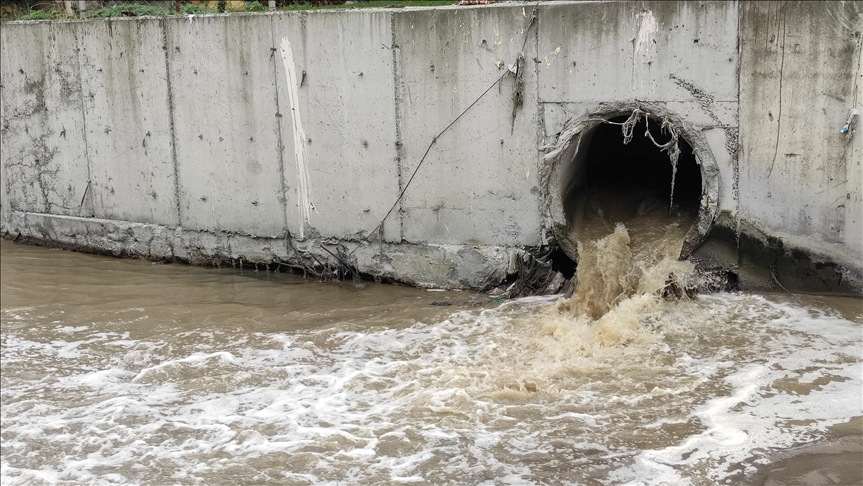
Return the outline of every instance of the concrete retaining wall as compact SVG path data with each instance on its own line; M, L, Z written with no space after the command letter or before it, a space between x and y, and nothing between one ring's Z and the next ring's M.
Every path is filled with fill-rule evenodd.
M863 112L863 81L861 45L863 41L863 6L855 2L795 3L740 3L741 31L740 98L741 148L739 172L740 217L767 234L782 240L788 246L806 250L859 270L863 256L863 135L848 136L840 132L852 108Z
M552 2L474 7L416 8L50 22L10 22L0 26L2 175L0 219L7 233L37 241L111 253L210 263L250 262L312 266L345 258L369 275L421 285L476 288L498 283L512 270L518 254L554 240L554 217L548 201L559 162L547 157L578 124L596 116L635 108L669 114L700 143L692 145L712 158L716 228L696 256L730 268L758 267L739 251L753 240L776 255L798 252L809 262L839 264L827 278L847 279L858 292L863 256L862 134L847 137L839 132L852 108L862 109L861 46L863 11L857 3L615 2ZM762 285L772 285L776 268L762 268ZM381 230L369 235L395 203ZM519 60L524 53L517 76L507 70Z

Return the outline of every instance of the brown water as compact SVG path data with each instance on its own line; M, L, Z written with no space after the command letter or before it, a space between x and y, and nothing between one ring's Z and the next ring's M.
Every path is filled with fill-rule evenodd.
M560 308L574 317L583 316L594 320L600 318L628 298L636 294L659 295L672 281L681 289L697 277L694 266L688 262L678 260L686 233L695 220L697 208L675 208L671 211L660 201L648 195L634 191L590 190L576 205L572 237L577 241L579 257L576 278L578 285L570 302L561 302Z
M577 312L558 297L526 298L491 307L472 307L473 293L427 291L391 285L326 284L283 274L151 264L4 243L0 244L2 352L0 356L0 478L3 484L443 484L860 484L863 465L861 427L863 407L863 309L858 299L722 293L670 302L632 286L599 318Z

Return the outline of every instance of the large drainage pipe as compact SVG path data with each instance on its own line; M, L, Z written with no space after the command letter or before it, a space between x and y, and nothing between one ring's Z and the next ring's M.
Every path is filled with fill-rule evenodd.
M609 131L614 130L622 137L628 135L629 140L617 141L631 143L652 144L651 150L644 150L647 163L657 164L658 156L664 157L670 171L672 161L669 156L675 148L666 143L675 139L680 152L675 176L680 178L674 186L677 197L694 199L698 206L696 219L686 234L680 256L684 260L704 242L711 229L719 208L719 168L706 140L700 131L673 113L656 106L631 105L606 108L591 112L569 121L545 156L543 192L548 232L552 233L557 243L570 258L578 262L577 245L572 231L574 223L573 207L577 198L588 189L588 168L595 172L604 170L592 158L610 142ZM633 165L629 167L619 166L611 170L620 170L621 185L629 170L636 171L635 176L655 183L655 167ZM664 125L665 139L645 133L646 126L655 127L650 131L654 134ZM670 176L665 184L672 188ZM615 147L605 147L613 152ZM608 167L604 176L609 177Z

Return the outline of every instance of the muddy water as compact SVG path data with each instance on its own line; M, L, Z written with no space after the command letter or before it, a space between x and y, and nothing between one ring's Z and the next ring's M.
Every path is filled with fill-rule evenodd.
M583 316L597 320L633 294L660 295L667 286L673 283L680 289L692 285L697 277L694 266L688 262L678 260L686 233L696 219L697 207L683 208L676 206L670 209L661 201L649 195L636 191L598 190L594 189L585 194L574 210L573 238L577 243L579 258L576 279L578 284L571 301L560 303L572 317Z
M486 307L465 306L472 293L432 292L390 285L332 285L264 272L206 269L108 258L16 245L2 242L2 354L0 358L0 472L3 484L400 484L859 484L861 480L863 385L863 310L858 299L720 293L671 303L635 290L599 319L564 312L559 297L529 298Z

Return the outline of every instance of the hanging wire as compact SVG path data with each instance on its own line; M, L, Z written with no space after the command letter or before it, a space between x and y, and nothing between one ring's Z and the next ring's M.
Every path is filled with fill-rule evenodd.
M383 238L382 232L384 223L402 199L407 190L425 161L431 149L440 137L445 133L465 114L474 106L493 88L505 77L512 72L508 70L498 78L477 98L443 129L434 137L407 182L390 208L381 220L379 224L368 232L365 237L361 238L361 241L368 241L369 237L380 230L380 237ZM361 246L358 246L348 254L349 258Z
M628 144L632 139L635 127L642 117L645 121L645 132L644 136L650 139L652 143L669 157L672 167L672 172L669 211L671 213L673 205L674 189L676 178L678 160L681 153L678 142L679 140L679 132L667 118L663 118L661 126L661 130L663 134L668 134L671 138L668 142L661 144L655 140L649 130L649 113L644 112L636 107L627 120L623 122L613 122L609 120L602 120L603 123L614 125L621 126L624 144Z
M514 108L512 114L513 130L516 111L523 102L523 88L524 56L523 52L526 46L530 29L537 23L537 9L539 2L537 1L525 23L522 32L523 38L522 51L518 55L512 68L508 69L497 79L450 123L434 137L405 185L391 207L376 227L369 231L360 241L367 241L374 233L378 232L381 244L383 240L383 224L396 207L403 197L438 138L446 132L466 113L474 106L505 77L510 74L514 75L516 79L513 95ZM362 245L358 245L346 256L350 257Z

